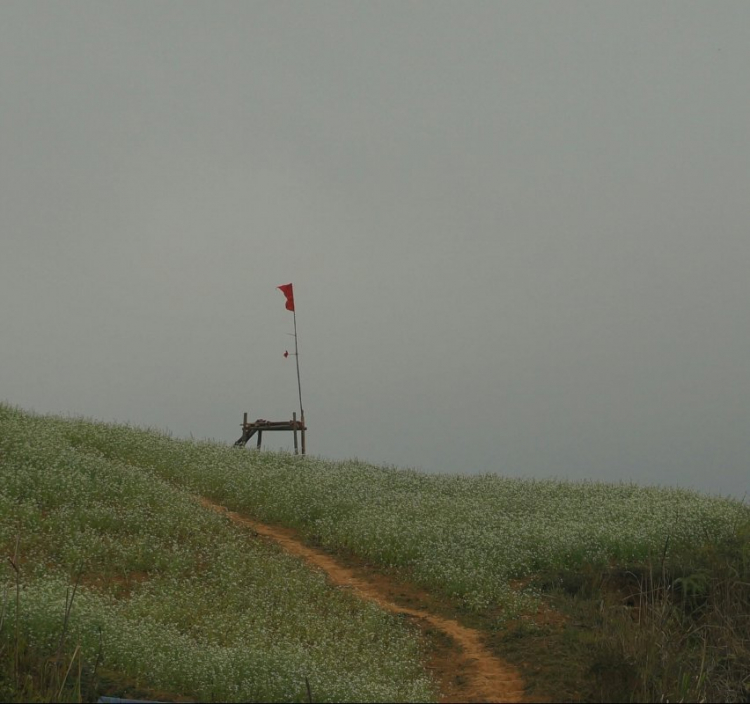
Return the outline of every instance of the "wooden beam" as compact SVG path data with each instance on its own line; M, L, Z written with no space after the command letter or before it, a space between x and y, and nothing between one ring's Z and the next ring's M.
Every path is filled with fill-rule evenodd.
M297 428L296 411L293 414L293 429L294 447L295 455L299 454L298 451L298 445Z
M301 437L302 455L306 455L306 439L305 434L306 430L305 423L304 414L302 414L301 419L302 426L301 431Z
M303 455L306 454L306 429L304 418L304 414L299 421L295 411L291 421L270 421L263 419L259 419L253 422L247 423L247 413L243 413L242 434L241 438L234 443L235 447L245 446L250 439L257 433L257 449L260 450L262 442L262 431L292 431L294 436L294 442L295 454L299 454L299 449L298 430L301 436L301 451Z

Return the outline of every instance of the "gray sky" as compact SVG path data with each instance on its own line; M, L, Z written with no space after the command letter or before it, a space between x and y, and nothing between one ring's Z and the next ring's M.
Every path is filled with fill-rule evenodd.
M358 3L6 2L0 11L0 397L28 409L156 426L179 435L235 441L242 416L286 419L298 407L293 351L292 318L276 285L295 283L303 392L311 452L334 459L351 457L438 472L479 472L676 485L741 496L750 485L750 78L750 2L672 2ZM291 439L278 434L267 445L291 447Z

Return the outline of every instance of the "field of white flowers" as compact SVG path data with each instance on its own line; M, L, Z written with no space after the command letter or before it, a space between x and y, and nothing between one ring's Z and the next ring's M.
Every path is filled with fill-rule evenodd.
M333 462L315 458L237 449L207 442L177 441L156 432L76 420L59 421L61 430L71 442L142 469L262 521L294 527L309 539L335 550L349 551L379 566L398 569L420 584L478 610L502 604L508 617L528 604L535 594L518 594L508 584L532 574L574 571L585 565L630 564L663 553L722 539L750 517L750 508L742 503L680 489L618 484L526 480L498 476L430 475L413 471L379 467L357 461Z
M193 497L200 494L255 519L294 527L309 540L394 571L476 611L501 607L506 618L534 605L537 594L511 589L511 581L538 574L555 575L615 564L622 570L649 558L724 540L750 519L750 507L739 502L673 488L513 479L500 476L429 475L407 470L226 447L216 443L176 440L158 432L73 418L41 417L0 404L0 550L11 557L20 536L21 586L19 618L15 611L15 573L6 564L0 632L0 649L10 649L16 623L30 646L40 653L53 651L59 639L67 589L82 572L70 623L69 645L80 644L90 663L101 646L106 667L144 685L209 700L306 700L306 677L317 701L425 701L436 697L435 685L424 675L422 645L415 631L391 616L327 586L324 579L295 560L233 528L226 519L197 505Z
M182 474L180 455L186 452L197 475L208 474L221 453L217 447L210 447L211 460L200 470L202 445L175 443L156 434L68 419L40 417L0 404L0 546L3 556L0 651L12 654L17 627L26 646L43 657L56 654L71 586L80 576L68 628L68 654L77 645L91 666L100 650L105 668L133 683L207 701L307 701L307 682L316 701L431 701L437 696L434 683L424 674L422 644L414 628L351 595L328 587L323 576L235 527L224 518L199 506L190 493L198 487ZM16 574L8 564L18 545L20 590L16 601ZM237 460L245 455L225 449L227 459ZM174 460L174 472L164 470Z

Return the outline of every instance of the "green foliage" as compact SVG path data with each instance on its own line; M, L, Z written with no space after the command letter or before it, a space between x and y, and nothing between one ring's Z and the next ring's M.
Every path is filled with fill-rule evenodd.
M568 636L580 634L570 623L574 623L592 636L584 648L571 656L576 644L566 643L565 655L583 687L582 699L590 701L710 701L745 702L750 692L750 571L743 557L747 550L747 527L750 523L736 525L724 538L696 544L689 549L660 550L648 560L627 570L608 568L589 580L577 579L567 574L556 582L548 579L544 585L556 607L571 619L546 648L552 650Z
M257 545L252 549L222 519L198 509L191 496L199 493L262 521L294 527L310 541L412 579L468 609L467 616L520 624L500 646L524 653L521 662L532 660L525 643L556 655L548 670L569 686L570 698L601 700L746 699L747 659L750 511L743 503L672 488L512 479L500 476L435 476L365 464L241 450L212 443L174 440L160 433L76 419L40 418L0 405L0 473L0 546L9 546L21 534L29 594L45 615L39 632L28 608L24 628L32 639L54 631L51 624L76 565L83 564L85 576L97 575L97 585L84 583L71 632L87 654L93 649L92 629L125 634L133 649L120 648L118 639L105 636L105 652L126 673L172 691L200 692L201 697L304 699L304 677L309 676L315 698L425 698L431 687L418 671L419 647L413 634L397 630L387 617L330 593L295 562ZM518 618L552 596L576 611L576 624L558 630ZM172 658L152 655L170 651Z
M294 527L313 541L332 549L349 552L383 567L396 569L418 582L479 612L502 604L509 616L533 606L535 591L520 594L509 587L509 580L540 574L603 568L612 562L624 567L636 565L662 549L667 538L671 549L693 549L704 542L725 540L749 509L741 503L679 489L590 482L535 481L498 476L430 475L407 470L378 467L357 461L331 462L309 457L241 450L206 442L178 441L157 433L116 426L70 420L60 429L81 447L151 471L172 482L262 520Z
M0 627L0 648L15 655L0 685L15 692L15 698L53 700L67 690L48 686L46 662L52 657L71 670L66 682L86 682L82 674L93 669L100 651L107 670L132 687L146 686L174 694L186 694L204 701L299 701L307 699L307 681L318 701L425 701L434 698L434 686L424 672L421 642L414 628L345 592L329 587L321 574L233 526L227 519L200 507L185 489L176 488L152 471L150 462L128 463L81 443L78 435L86 423L37 417L0 405L0 552L12 557L18 544L18 571L6 567L1 575L12 597L5 599ZM81 580L71 608L71 583ZM69 694L74 700L81 696L80 687Z

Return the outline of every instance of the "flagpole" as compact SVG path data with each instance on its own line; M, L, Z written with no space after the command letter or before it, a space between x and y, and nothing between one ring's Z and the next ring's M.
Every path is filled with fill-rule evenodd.
M302 404L301 389L300 370L299 365L298 342L296 320L296 310L293 311L294 323L295 351L296 368L297 372L299 400L300 408L301 420L304 426L304 413Z
M301 391L301 382L299 362L298 339L296 320L296 308L294 302L293 284L289 283L278 287L286 297L286 309L293 312L295 345L295 352L300 412L300 418L302 445L302 454L306 454L305 431L305 422ZM286 351L284 355L286 357L288 353Z

